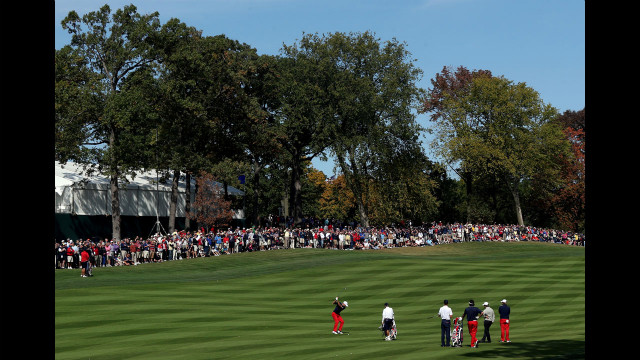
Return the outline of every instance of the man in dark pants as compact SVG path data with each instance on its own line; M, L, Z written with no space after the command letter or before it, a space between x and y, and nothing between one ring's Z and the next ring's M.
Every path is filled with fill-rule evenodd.
M482 339L478 342L483 343L491 343L490 333L489 330L491 326L495 319L495 314L492 308L490 307L488 301L483 303L484 308L483 312L479 315L484 316L484 333Z
M452 309L448 307L448 300L444 299L444 305L440 309L438 315L441 319L441 347L450 347L451 329L450 331L451 325L451 317L453 316ZM445 336L446 338L446 346L445 343Z
M385 308L383 309L382 318L382 322L383 329L385 332L385 340L392 340L391 336L391 332L390 332L393 327L394 317L394 312L392 308L391 307L390 308L388 303L384 303Z
M81 256L80 260L81 268L81 277L88 277L88 273L89 259L90 255L89 254L89 250L85 247L84 246L81 250Z

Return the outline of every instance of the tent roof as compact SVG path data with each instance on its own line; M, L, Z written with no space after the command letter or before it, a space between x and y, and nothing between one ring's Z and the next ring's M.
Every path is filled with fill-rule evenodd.
M61 191L60 189L82 182L90 184L109 186L110 180L108 176L98 174L91 176L86 176L82 174L82 166L72 162L68 162L63 164L57 161L55 163L55 182L56 192ZM161 180L157 186L165 190L171 187L171 180L170 178L163 182L161 176L157 177L155 169L138 173L133 180L131 176L126 177L128 181L127 188L141 188L156 189L156 179ZM228 191L230 195L243 195L245 192L228 185ZM184 191L185 185L184 180L179 181L179 189ZM191 178L191 188L195 189L195 179ZM217 183L221 186L223 184Z

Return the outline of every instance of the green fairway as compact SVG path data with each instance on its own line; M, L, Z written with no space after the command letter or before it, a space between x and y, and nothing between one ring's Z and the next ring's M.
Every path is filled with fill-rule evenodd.
M55 270L55 359L306 359L432 359L471 358L514 359L585 358L585 248L545 243L507 243L473 242L430 247L359 251L300 249L256 252L125 267L96 268L92 278L80 278L80 270ZM479 306L486 300L496 312L502 298L507 298L511 309L511 343L500 343L500 329L497 320L491 328L492 344L480 344L478 349L468 348L470 337L465 325L463 348L440 348L440 318L428 318L436 314L444 299L448 299L455 316L461 316L470 298ZM378 329L384 302L394 308L398 332L397 341L384 341ZM345 335L333 335L332 301L342 291L341 300L347 300L350 306L343 312ZM478 337L482 337L483 325L479 320Z

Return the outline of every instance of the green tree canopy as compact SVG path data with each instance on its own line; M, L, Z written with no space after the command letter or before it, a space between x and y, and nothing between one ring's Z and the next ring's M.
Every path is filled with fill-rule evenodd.
M440 101L438 115L433 118L438 122L436 137L439 151L450 161L458 161L461 167L468 171L495 179L508 187L512 195L518 223L524 225L520 201L520 194L522 182L538 174L552 183L558 179L560 167L558 157L568 151L568 144L559 127L552 121L557 115L556 109L544 103L537 92L522 83L515 83L503 77L496 77L483 74L471 78L466 84L450 92L444 92Z
M405 44L393 39L384 43L371 32L345 34L340 32L313 38L314 51L333 65L334 72L330 93L333 110L331 115L335 122L332 131L330 153L336 157L338 165L345 176L346 184L354 195L360 221L365 226L369 225L369 204L374 197L386 200L388 194L393 198L406 193L407 187L397 185L401 183L406 184L413 176L403 176L408 173L415 175L422 171L425 158L419 136L423 128L415 121L415 110L424 91L417 86L423 72L414 65ZM378 196L374 195L370 191L376 191ZM427 201L421 197L419 201Z
M285 45L282 50L283 56L279 58L277 69L279 76L278 93L281 97L281 104L275 115L278 122L278 138L283 150L287 155L290 171L289 202L292 215L296 224L300 223L302 214L301 178L303 171L304 164L324 152L331 140L332 128L335 124L329 93L333 86L334 64L315 49L317 36L306 34L299 42L289 46Z
M175 201L177 197L177 179L183 171L188 177L203 170L211 173L215 168L224 170L225 166L217 166L221 161L244 161L245 150L249 129L255 129L253 125L266 116L255 97L247 91L256 71L258 57L254 48L223 36L203 37L200 31L187 26L173 18L163 27L162 38L163 51L160 81L162 93L159 145L162 158L157 167L172 172L174 179L169 226L172 227L175 216ZM218 170L215 174L226 184L238 175L223 173Z
M157 13L140 15L134 5L128 5L112 14L109 6L105 5L97 11L87 13L81 17L74 11L69 12L62 22L62 27L72 35L71 44L56 53L56 159L62 162L73 160L86 166L87 171L97 170L111 178L111 201L113 237L120 238L120 208L118 192L119 188L118 182L127 174L134 175L137 170L149 164L149 124L154 123L157 116L155 97L156 93L155 74L158 34L160 27Z

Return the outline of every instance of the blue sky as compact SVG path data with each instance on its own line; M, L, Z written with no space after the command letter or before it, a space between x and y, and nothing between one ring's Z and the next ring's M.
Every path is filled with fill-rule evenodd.
M55 44L56 50L69 43L70 37L60 26L61 20L73 9L80 15L97 10L106 3L113 11L133 2L139 13L158 12L162 24L173 17L203 31L204 35L223 35L254 47L259 54L279 54L283 44L291 45L302 37L303 33L372 32L383 41L394 38L406 44L408 50L416 60L415 65L424 71L420 87L428 89L432 78L446 66L489 70L494 74L528 86L539 92L544 102L557 108L560 112L584 109L585 102L585 0L401 0L394 2L386 0L131 0L125 1L55 0ZM332 163L316 161L314 165L328 175L333 174ZM427 115L418 115L418 121L425 127L430 126ZM429 140L425 138L425 148Z

